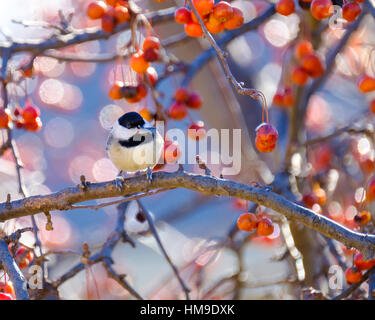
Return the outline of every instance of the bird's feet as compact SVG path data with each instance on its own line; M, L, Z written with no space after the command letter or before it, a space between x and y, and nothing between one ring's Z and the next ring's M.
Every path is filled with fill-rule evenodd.
M122 192L125 184L125 179L122 175L122 172L120 172L118 176L117 176L115 180L116 188L121 192Z
M147 181L150 185L152 182L152 170L151 168L147 168L146 175Z

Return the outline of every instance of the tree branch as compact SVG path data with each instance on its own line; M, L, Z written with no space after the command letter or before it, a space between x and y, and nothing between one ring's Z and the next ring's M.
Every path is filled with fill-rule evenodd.
M356 248L366 255L372 256L375 246L375 235L364 234L353 231L324 216L290 201L281 196L266 189L253 187L233 181L210 176L193 174L180 170L172 173L164 172L153 173L153 181L149 184L145 175L138 176L126 179L122 192L117 189L116 180L100 183L93 183L84 190L78 187L71 187L52 194L41 196L34 196L10 202L0 203L0 222L23 216L32 215L42 212L57 210L68 210L72 204L96 199L130 195L136 193L162 188L168 189L177 188L183 188L207 194L235 197L251 201L274 210L292 220L298 221L310 228L328 237L341 242L347 246Z

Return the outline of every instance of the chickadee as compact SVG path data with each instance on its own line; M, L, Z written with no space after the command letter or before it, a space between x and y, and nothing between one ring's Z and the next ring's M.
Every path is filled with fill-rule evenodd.
M106 149L109 157L114 164L120 171L120 173L116 180L118 188L121 190L123 185L124 179L121 175L123 171L129 173L133 173L147 170L147 178L150 183L152 179L152 170L158 162L161 156L164 145L164 141L158 130L145 120L136 112L128 112L121 116L114 124L107 141L107 145Z

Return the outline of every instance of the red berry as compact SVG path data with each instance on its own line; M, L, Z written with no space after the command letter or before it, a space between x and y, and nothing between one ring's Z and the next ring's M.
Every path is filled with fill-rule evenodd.
M35 120L36 118L40 116L40 112L39 108L32 105L27 105L22 111L22 116L26 123L27 122L31 122Z
M302 198L302 202L304 206L311 209L312 208L314 204L318 203L319 201L318 197L313 193L311 192L304 194Z
M318 56L314 54L308 54L303 57L302 56L301 64L303 68L309 75L310 76L314 78L320 77L324 72L325 68L324 68L323 64Z
M309 76L307 72L301 67L295 67L293 71L291 77L292 82L296 84L297 85L302 86L306 84L308 80Z
M333 4L331 0L312 0L310 10L314 18L320 20L327 18L333 15L334 11L334 9Z
M257 226L257 231L258 235L264 236L268 236L272 234L274 231L274 227L272 221L268 218L262 218L258 221Z
M189 10L185 7L180 7L182 8L178 8L175 12L175 20L177 23L184 24L188 23L191 19L191 14Z
M0 300L14 300L12 296L10 294L4 293L0 293Z
M203 121L198 121L196 122L191 124L189 128L188 129L188 137L193 140L198 140L203 139L206 135L206 130L205 130Z
M8 128L9 123L11 120L10 111L8 109L0 108L0 127L1 129Z
M147 61L146 60L143 52L142 51L138 51L138 52L132 55L129 62L131 67L135 72L143 74L144 72L145 74L147 70L150 65L151 64Z
M275 94L273 99L273 103L278 106L284 106L284 90L279 88Z
M10 295L14 295L15 293L14 288L12 282L0 282L0 291L1 293L5 293Z
M358 3L353 1L354 2L349 2L345 3L342 7L342 15L344 19L350 22L354 21L354 20L358 17L362 10L359 4Z
M241 214L237 220L237 225L239 230L241 230L249 232L253 230L257 227L257 220L255 214L251 213L243 213L245 214Z
M375 178L371 178L369 182L368 183L367 187L366 196L369 201L373 201L375 198Z
M22 246L16 251L15 255L15 259L21 269L22 269L29 265L33 258L33 253L27 248L23 246Z
M225 29L230 30L232 30L238 28L242 26L244 22L244 18L243 14L241 10L235 7L233 7L233 14L232 18L231 18L225 22L224 21L224 25Z
M370 109L371 113L375 114L375 99L373 99L370 103Z
M362 273L355 267L350 267L352 268L348 268L345 273L345 276L348 283L349 284L357 283L357 282L361 281L362 277Z
M155 86L158 80L158 75L156 69L151 66L147 69L146 74L146 75L148 79L152 86Z
M144 51L151 48L152 49L160 50L160 42L158 38L157 37L149 36L144 39L143 46L142 45L143 51Z
M278 137L278 133L275 127L268 123L261 123L256 129L256 139L255 143L257 148L260 152L270 152L274 150Z
M288 87L284 89L283 101L283 105L286 107L292 107L294 105L295 99L293 91L293 89L289 87Z
M185 24L184 28L185 32L188 36L194 37L198 37L202 36L203 32L202 29L198 23L190 22L186 24Z
M370 212L366 211L361 211L361 212L357 214L354 218L354 221L358 223L359 224L364 225L368 223L371 219L371 215Z
M107 5L102 1L94 1L96 2L92 2L88 5L87 12L88 17L92 19L97 19L102 18L107 11Z
M187 101L189 97L189 93L187 89L183 87L177 88L174 94L174 99L178 102L183 102L183 103Z
M294 54L297 59L301 60L305 55L314 53L314 50L312 45L310 41L304 40L300 40L296 45L294 49Z
M115 18L114 13L112 10L111 12L107 12L101 19L102 30L106 32L111 32L114 30L115 26Z
M185 118L187 114L187 110L186 106L182 103L178 102L175 102L169 107L168 111L169 117L175 120L181 120Z
M214 6L212 14L215 18L221 22L223 22L227 21L233 17L233 7L228 2L224 1L220 1L215 5Z
M359 78L357 85L360 91L364 93L367 93L375 90L375 78L371 77L367 75L364 75Z
M144 51L144 56L145 60L149 62L153 62L159 60L160 57L159 50L153 48L149 48Z
M191 109L199 109L202 105L202 100L200 94L196 92L191 92L186 102L186 106Z
M24 124L24 128L28 131L30 131L34 132L39 131L42 127L42 122L40 118L38 117L34 119L35 120L25 122Z
M294 13L295 9L295 4L294 0L279 0L276 5L276 11L280 14L286 16L290 15L290 14Z

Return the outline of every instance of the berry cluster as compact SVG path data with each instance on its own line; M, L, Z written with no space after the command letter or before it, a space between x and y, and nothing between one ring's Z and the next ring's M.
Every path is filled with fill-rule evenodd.
M19 244L15 247L13 244L9 244L8 248L9 250L15 258L15 260L19 267L22 269L26 267L30 264L33 259L33 252L29 249L23 245Z
M18 129L24 129L28 131L32 131L34 132L40 130L42 126L42 123L40 117L40 111L37 107L32 105L31 103L27 103L24 109L18 108L15 109L12 115L9 109L5 109L1 108L0 111L0 129L4 129L8 128L14 122L15 127Z
M357 252L354 256L353 263L354 261L354 266L351 267L346 270L345 274L348 284L352 284L361 281L362 277L362 271L367 270L375 266L375 259L365 260L364 259L361 253Z
M217 34L225 30L232 30L241 27L244 22L243 12L238 8L231 6L231 4L226 1L220 1L215 4L214 0L193 0L193 5L197 10L207 29L211 33ZM184 24L184 27L186 34L192 37L198 37L202 36L203 32L196 16L192 11L185 7L181 7L175 11L175 20L177 23Z
M132 55L130 59L130 66L132 70L139 74L145 74L150 66L150 63L159 59L160 42L158 38L151 36L145 38L142 46L142 50L137 50L137 52Z
M274 231L274 227L272 222L269 218L247 212L240 215L237 221L237 225L239 229L245 231L249 232L254 230L256 229L257 230L257 234L263 236L267 236L271 235Z
M306 207L312 209L315 204L319 204L317 205L322 206L326 203L327 198L325 190L318 185L320 184L316 184L313 188L313 192L306 192L302 197L302 204Z
M87 8L87 13L88 17L94 20L101 19L101 23L103 31L108 32L112 32L117 25L124 23L129 21L131 17L131 11L129 7L128 1L124 0L108 0L104 1L95 1L90 3Z

